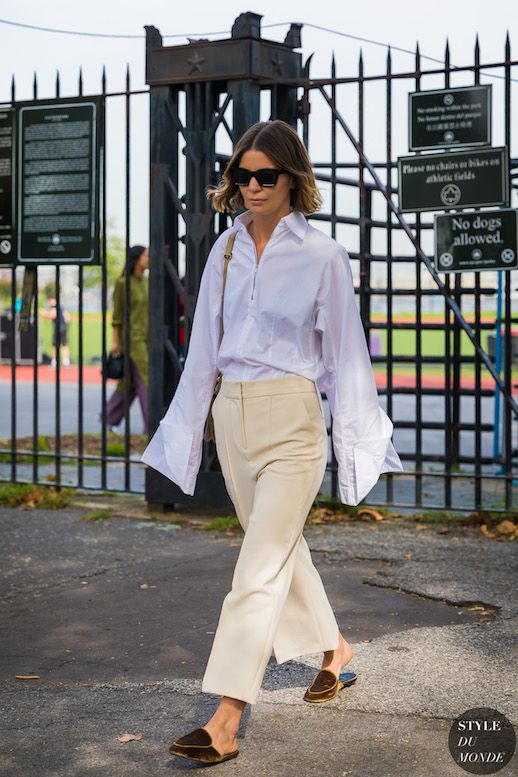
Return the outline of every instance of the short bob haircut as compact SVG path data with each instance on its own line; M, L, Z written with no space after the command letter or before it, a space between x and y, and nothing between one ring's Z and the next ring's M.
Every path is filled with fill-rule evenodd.
M323 201L317 185L308 153L296 130L283 120L259 121L248 128L240 138L217 186L207 186L205 195L210 199L215 210L219 212L234 212L245 207L243 198L238 186L231 181L229 170L233 167L238 167L243 153L251 149L260 151L267 155L275 165L289 172L295 180L295 186L290 193L290 206L308 216L322 206Z

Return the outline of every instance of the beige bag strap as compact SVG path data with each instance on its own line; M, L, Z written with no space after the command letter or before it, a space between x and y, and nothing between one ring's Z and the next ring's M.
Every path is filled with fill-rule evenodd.
M237 229L229 236L226 247L224 256L225 260L223 274L223 286L221 298L222 299L221 314L221 324L220 329L221 333L221 337L223 337L223 316L224 294L226 282L228 264L232 257L233 246L237 233Z

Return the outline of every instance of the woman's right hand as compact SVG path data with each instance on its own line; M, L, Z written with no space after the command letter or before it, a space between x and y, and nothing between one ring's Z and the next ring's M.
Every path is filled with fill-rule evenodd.
M111 355L115 357L116 358L120 356L121 354L118 345L112 345L112 346L110 350Z

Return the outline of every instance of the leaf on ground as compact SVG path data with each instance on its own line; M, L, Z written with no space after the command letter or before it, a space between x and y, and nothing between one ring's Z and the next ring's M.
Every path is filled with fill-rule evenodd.
M484 523L480 527L480 531L486 538L498 540L513 539L518 536L518 528L512 521L506 520L496 526L493 531L489 531L488 527Z
M143 735L141 733L137 734L132 734L127 732L117 737L120 742L126 743L130 741L139 741L141 740Z
M15 678L19 680L25 680L40 679L40 675L16 675Z
M356 514L359 519L364 520L371 520L373 519L377 521L383 521L383 515L378 511L373 508L362 508L358 510Z
M147 589L154 588L158 587L156 585L152 585L147 583L143 583L138 586L142 589Z
M510 535L515 533L516 527L513 521L509 520L502 520L495 528L495 533L502 535Z
M319 507L312 510L309 520L311 523L318 524L323 523L331 519L332 519L332 511L327 508Z

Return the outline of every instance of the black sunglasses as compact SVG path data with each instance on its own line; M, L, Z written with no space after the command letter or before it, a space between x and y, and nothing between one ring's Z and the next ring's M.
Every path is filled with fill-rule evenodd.
M266 168L254 171L251 171L245 168L239 167L232 167L229 172L233 183L239 186L248 186L252 177L255 177L259 185L263 187L274 187L277 183L279 175L288 171L282 169Z

